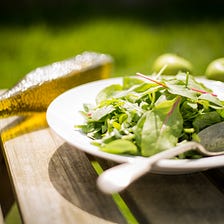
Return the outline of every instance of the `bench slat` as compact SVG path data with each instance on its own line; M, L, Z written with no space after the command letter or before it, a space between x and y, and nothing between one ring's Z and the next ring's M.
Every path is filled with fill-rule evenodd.
M100 192L96 187L96 173L88 159L84 153L71 147L62 140L48 128L46 128L27 133L21 129L21 136L18 131L20 128L21 119L13 118L0 120L0 126L1 130L12 124L16 126L17 138L12 134L13 138L6 137L7 141L3 142L5 157L14 187L21 215L24 223L79 223L127 223L119 211L111 196L107 196ZM10 136L10 133L4 135L3 131L3 136ZM10 129L15 131L15 128Z

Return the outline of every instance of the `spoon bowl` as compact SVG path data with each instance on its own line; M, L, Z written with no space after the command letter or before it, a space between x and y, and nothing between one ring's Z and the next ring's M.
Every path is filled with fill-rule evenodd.
M199 132L198 135L200 139L200 143L203 145L205 150L203 154L209 156L215 156L224 154L224 122L219 122L221 123L217 123L206 128Z
M104 172L98 177L97 184L100 190L108 194L116 193L121 191L128 187L130 184L148 172L149 172L152 167L152 165L160 160L172 158L177 155L186 152L190 150L196 150L203 155L208 156L216 156L224 154L224 132L221 130L224 130L224 122L221 122L210 126L202 130L198 135L200 139L200 143L195 142L191 141L181 144L175 147L156 154L148 158L144 158L138 157L132 162L122 164L109 169Z

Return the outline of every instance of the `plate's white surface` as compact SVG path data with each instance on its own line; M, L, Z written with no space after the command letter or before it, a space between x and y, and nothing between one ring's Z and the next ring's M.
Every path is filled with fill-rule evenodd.
M74 125L83 123L85 121L80 113L83 108L83 103L95 103L95 98L98 92L105 87L112 84L118 83L122 83L122 78L111 78L113 79L102 80L89 83L76 87L66 92L59 96L52 102L48 108L47 113L47 120L50 127L60 136L66 141L77 148L86 152L100 157L118 162L127 162L131 161L137 157L130 156L116 155L107 153L100 151L97 147L92 145L90 139L80 132L74 129ZM165 160L161 160L154 165L152 171L154 172L166 174L185 173L199 171L204 170L215 167L224 166L224 155L222 156L210 157L192 160L175 160L169 159ZM224 84L220 82L202 79L203 83L211 89L224 101Z

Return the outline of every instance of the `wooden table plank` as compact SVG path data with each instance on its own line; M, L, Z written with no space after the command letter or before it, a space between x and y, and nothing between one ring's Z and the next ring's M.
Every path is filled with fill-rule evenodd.
M4 159L3 160L2 149L0 145L0 204L2 213L4 217L7 215L11 208L15 200L14 199L13 193L10 181L6 167Z
M210 181L224 194L224 168L222 167L220 168L208 170L204 172L203 172Z
M143 177L131 185L125 193L123 193L123 197L130 206L129 207L133 212L137 218L139 218L140 223L149 223L158 224L162 223L171 224L175 223L188 224L196 223L205 224L219 224L223 223L224 205L224 196L221 191L214 186L202 173L192 173L194 174L176 175L168 175L148 174Z
M171 224L175 223L188 224L194 223L207 224L219 224L223 223L224 211L224 169L222 168L201 172L179 175L162 175L149 173L144 176L129 186L121 195L126 203L128 204L129 208L135 216L139 223L145 223L158 224L162 223ZM116 163L97 158L96 158L103 168L106 169L116 164Z
M65 143L48 128L38 130L28 133L21 131L22 135L19 136L19 123L16 129L16 138L12 133L13 139L4 138L8 140L3 143L5 156L8 167L14 186L19 207L24 223L61 223L126 223L123 217L120 213L112 198L101 193L96 187L95 181L97 176L85 154L81 151L77 150ZM10 124L16 125L18 119L2 119L0 122L1 131Z

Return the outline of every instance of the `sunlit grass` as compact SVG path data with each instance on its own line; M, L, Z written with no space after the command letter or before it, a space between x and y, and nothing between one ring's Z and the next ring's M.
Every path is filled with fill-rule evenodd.
M115 60L113 76L134 74L138 71L148 73L152 72L152 64L156 57L163 53L168 52L176 53L190 60L195 65L195 73L199 75L203 74L208 63L213 59L223 56L224 41L224 21L212 22L178 23L180 22L154 24L149 21L133 20L125 18L105 18L100 17L80 22L72 21L67 25L60 26L50 25L44 22L37 22L33 24L25 26L7 26L1 25L0 30L0 88L6 88L10 86L32 69L44 65L73 56L84 51L94 51L111 54Z

